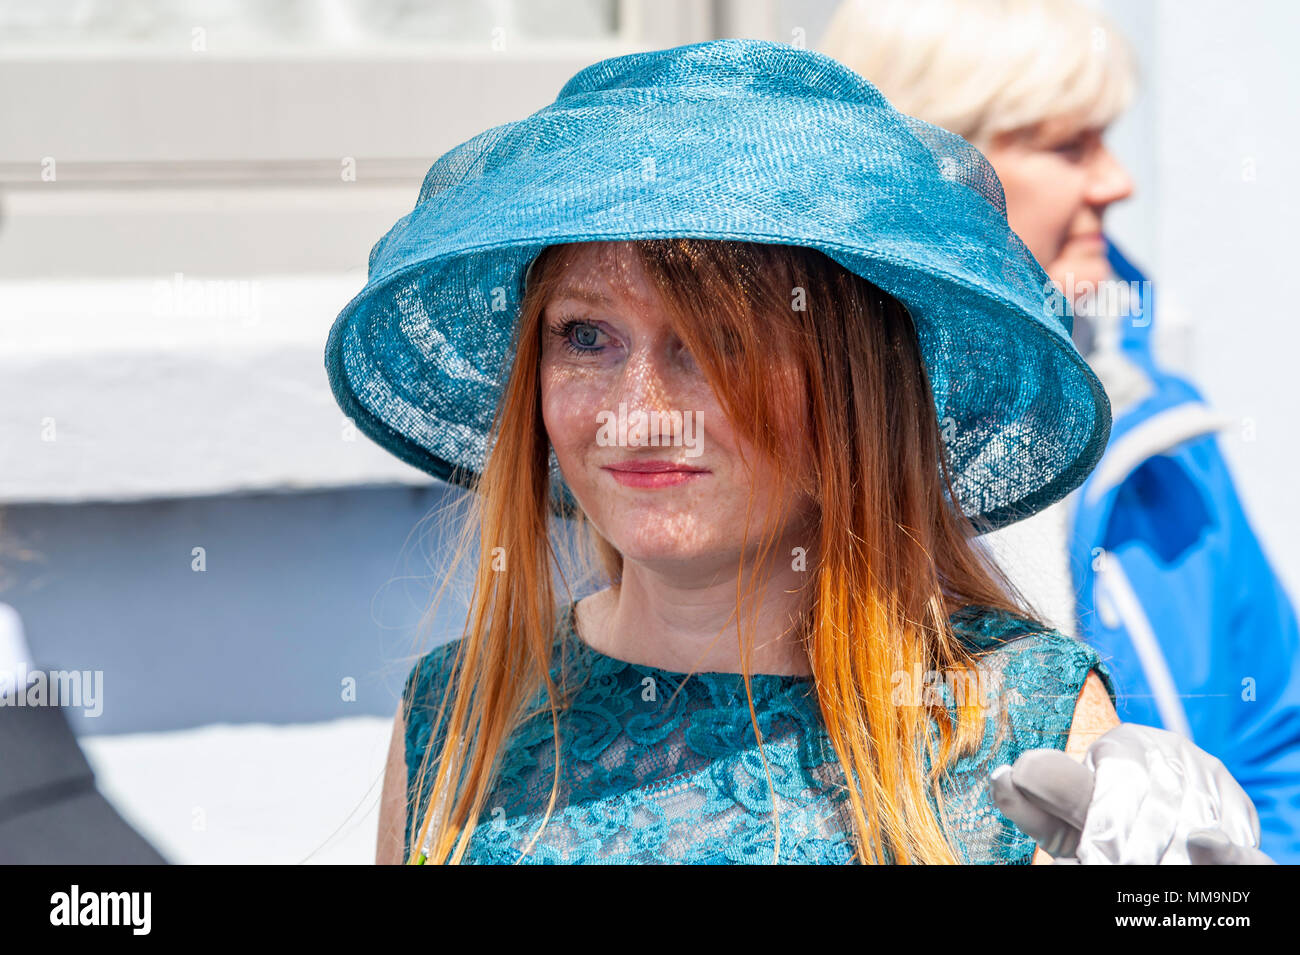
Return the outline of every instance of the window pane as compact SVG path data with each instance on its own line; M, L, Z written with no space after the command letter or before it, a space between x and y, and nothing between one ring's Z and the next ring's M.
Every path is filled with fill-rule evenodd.
M0 53L25 54L97 52L115 54L182 55L192 52L237 56L285 53L378 53L449 44L505 48L542 41L610 39L618 31L619 0L317 0L124 0L0 0Z

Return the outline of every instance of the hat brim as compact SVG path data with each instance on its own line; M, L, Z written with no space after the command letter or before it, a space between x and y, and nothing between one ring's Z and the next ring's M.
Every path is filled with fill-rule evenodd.
M820 75L808 75L806 51L755 49L756 41L716 41L704 59L739 58L753 82L721 93L696 75L657 77L678 91L620 86L620 72L653 72L665 57L689 61L696 47L619 58L578 74L555 103L524 120L489 130L442 157L429 172L418 204L371 251L369 284L339 315L327 342L326 365L336 399L361 430L399 458L443 480L467 487L486 462L488 434L509 367L525 269L542 249L553 244L679 237L814 247L901 301L914 319L955 481L956 505L984 532L1046 508L1081 484L1104 452L1112 423L1106 391L1070 339L1070 308L1006 221L1000 185L984 157L959 138L895 112L868 83L827 58L815 59ZM801 86L778 97L756 85L788 81ZM793 55L803 71L792 81L779 61Z

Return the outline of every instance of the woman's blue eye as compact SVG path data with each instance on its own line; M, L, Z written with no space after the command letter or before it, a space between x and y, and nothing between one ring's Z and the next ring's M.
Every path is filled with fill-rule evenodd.
M578 319L567 319L552 327L550 332L558 338L563 346L572 353L578 355L590 355L602 350L596 344L600 331L594 324Z

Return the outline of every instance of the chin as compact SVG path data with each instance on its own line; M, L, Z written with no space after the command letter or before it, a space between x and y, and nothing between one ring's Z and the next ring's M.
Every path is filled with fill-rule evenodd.
M1104 251L1099 251L1095 254L1074 255L1060 261L1052 273L1067 280L1072 276L1074 284L1091 283L1095 286L1111 277L1111 268Z
M607 539L628 559L644 563L693 559L709 552L712 535L703 536L697 522L693 521L687 523L668 521L661 518L642 521L617 520L608 525Z

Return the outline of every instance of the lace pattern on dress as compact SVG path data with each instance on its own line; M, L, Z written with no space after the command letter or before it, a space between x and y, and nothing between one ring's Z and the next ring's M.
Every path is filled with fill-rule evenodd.
M502 754L496 782L464 859L473 863L772 863L777 843L772 810L780 816L780 863L824 864L854 862L844 774L824 730L811 677L757 674L750 679L763 747L756 742L742 676L732 673L681 674L615 659L591 649L575 634L571 604L562 609L552 676L567 680L569 703L559 711L561 773L554 812L526 857L523 852L540 825L552 792L555 744L549 708L522 722ZM1114 698L1109 675L1093 648L1053 630L1030 632L1021 619L968 607L952 617L959 635L975 650L988 685L996 688L997 710L990 712L981 749L951 765L940 786L946 821L966 863L1028 864L1036 846L992 804L987 779L992 769L1035 747L1064 749L1077 697L1090 668L1098 670ZM406 698L413 701L406 728L408 834L419 764L433 736L431 722L450 677L454 641L424 655L407 678ZM952 712L952 686L935 686ZM429 796L427 782L419 803L422 810Z

